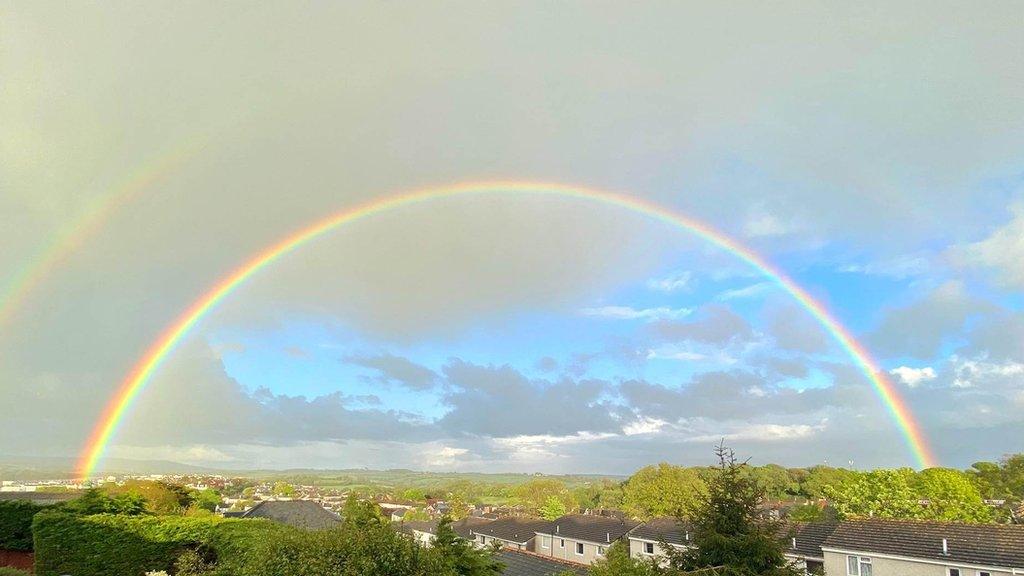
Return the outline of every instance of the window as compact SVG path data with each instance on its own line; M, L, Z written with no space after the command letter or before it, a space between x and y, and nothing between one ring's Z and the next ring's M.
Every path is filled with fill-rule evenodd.
M847 572L848 576L872 576L872 566L870 557L847 556Z
M597 555L600 556L604 556L605 554L605 547L603 546L598 546L597 549Z
M542 536L541 539L541 547L547 549L545 548L550 548L550 543L551 541L550 536Z
M653 555L654 553L654 543L650 542L644 542L644 553L649 555Z
M949 568L948 571L949 576L961 576L961 572L959 568Z
M977 576L991 576L991 572L987 571L978 571L977 574Z
M577 542L576 545L576 554L579 555L583 555L584 553L584 544L582 543Z
M565 541L564 539L560 539L560 548L565 548Z

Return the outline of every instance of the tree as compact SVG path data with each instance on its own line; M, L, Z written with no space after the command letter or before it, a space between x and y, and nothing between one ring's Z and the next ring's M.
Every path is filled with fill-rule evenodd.
M181 514L191 504L191 496L189 490L179 485L159 481L143 480L128 480L120 484L106 484L102 489L108 496L115 497L128 494L133 494L143 498L146 502L146 510L154 514L169 515Z
M637 518L648 519L659 516L678 516L681 512L694 505L706 490L705 484L696 470L661 463L656 466L648 466L637 471L625 484L622 491L622 506L624 511Z
M204 490L193 490L190 494L190 507L210 511L214 511L221 502L221 495L215 490L209 488Z
M539 510L540 515L547 520L554 520L566 514L567 512L564 502L555 496L550 496L543 506Z
M822 520L825 516L824 509L816 504L805 504L803 505L795 506L788 511L788 519L793 521L802 522L813 522Z
M654 558L645 559L631 557L628 545L621 541L617 541L609 547L604 558L600 559L590 567L590 576L659 576L667 572L659 566Z
M467 517L470 511L470 506L466 501L462 494L456 493L450 496L448 501L449 511L448 513L452 520L461 520Z
M273 494L280 497L293 497L296 495L296 491L294 487L290 484L285 482L275 482L273 489Z
M850 517L873 517L914 519L924 517L924 511L917 493L913 487L914 472L907 468L892 470L877 470L860 475L855 481L847 483L840 487L827 487L825 491L831 503L841 518Z
M705 492L700 495L695 505L690 507L687 519L694 528L693 546L680 550L669 550L670 565L675 569L694 571L702 569L718 568L719 573L731 576L797 576L800 572L789 564L783 555L782 543L778 537L780 525L760 514L759 506L765 495L764 488L742 469L746 465L738 462L733 451L720 444L715 451L720 463L709 478Z
M572 510L576 508L576 503L574 498L563 482L553 479L535 479L515 487L512 492L514 497L533 512L538 512L547 502L549 498L554 497L559 499L565 506L566 510Z
M850 470L825 466L816 466L809 469L800 486L800 493L811 499L818 499L826 497L826 490L829 486L837 490L841 489L848 483L857 480L858 473Z
M410 488L405 490L401 493L401 497L405 500L415 502L422 502L426 500L426 495L422 488Z
M918 473L915 478L915 486L919 497L928 502L923 511L923 518L950 521L981 522L991 521L993 517L992 509L985 504L977 487L967 474L954 469L932 468Z
M471 543L458 536L451 527L451 518L443 517L438 525L432 547L441 557L444 564L454 569L455 573L461 576L500 576L504 571L504 565L494 559L489 552L475 548Z

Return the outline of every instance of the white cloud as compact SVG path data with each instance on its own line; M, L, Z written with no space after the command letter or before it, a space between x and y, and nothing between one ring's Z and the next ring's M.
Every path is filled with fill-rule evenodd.
M729 441L754 441L781 442L808 438L826 429L827 421L822 421L817 425L798 424L787 425L777 424L756 424L743 426L727 433L695 436L689 437L686 441L693 442L710 442L723 439Z
M652 278L647 281L647 285L649 289L670 293L682 290L689 290L692 286L693 274L689 271L682 271L663 278Z
M933 380L937 377L936 371L932 367L916 368L905 366L901 366L891 370L890 373L896 376L905 384L911 387L915 387L925 382Z
M765 281L760 282L740 288L727 290L720 293L716 296L716 300L725 301L757 297L776 287L772 282Z
M1024 288L1024 203L1019 203L1011 209L1013 215L1010 221L994 231L984 240L956 248L951 251L954 261L965 267L985 267L993 270L999 283L1009 288Z
M901 280L926 274L932 270L932 264L928 257L921 255L905 255L894 258L861 264L853 264L841 267L840 272L857 273L889 277Z
M668 423L664 420L646 417L643 417L623 427L623 432L626 436L645 435L654 434L660 432Z
M796 231L796 227L793 224L784 222L776 216L766 212L757 212L749 214L743 226L743 230L745 235L752 238L775 237L786 235Z
M599 317L620 320L636 320L640 319L648 321L682 318L691 314L693 309L687 308L675 308L661 307L637 309L629 306L603 306L605 307L585 308L580 311L585 316Z
M961 388L969 388L974 387L980 382L990 382L994 380L999 380L1024 377L1024 363L1010 361L1001 363L988 362L982 359L961 359L953 358L955 374L953 386Z

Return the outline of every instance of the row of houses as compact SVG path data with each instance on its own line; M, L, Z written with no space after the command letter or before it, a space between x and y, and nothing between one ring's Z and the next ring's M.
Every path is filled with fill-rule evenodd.
M1014 525L948 523L944 522L867 519L828 523L795 523L788 526L783 537L786 557L809 573L830 576L1024 576L1024 526ZM481 546L499 546L505 550L564 565L587 566L602 558L613 543L624 541L634 557L666 560L665 545L679 549L691 545L692 530L673 518L660 518L644 523L612 517L572 514L550 521L526 518L504 518L496 520L469 518L455 523L453 527L460 536ZM423 545L430 545L437 522L406 523L401 527Z

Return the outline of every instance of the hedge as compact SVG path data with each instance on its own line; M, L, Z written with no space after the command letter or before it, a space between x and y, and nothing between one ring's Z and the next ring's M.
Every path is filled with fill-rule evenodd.
M141 576L149 571L171 570L177 557L186 549L199 549L215 558L240 560L255 543L266 540L273 534L293 530L264 520L224 519L212 516L194 517L170 516L131 516L104 514L88 516L75 515L56 511L46 511L36 515L32 528L35 536L35 568L37 576L59 576L67 573L76 576Z
M26 501L14 501L0 501L0 549L19 551L31 551L33 547L32 527L33 515L49 507Z

